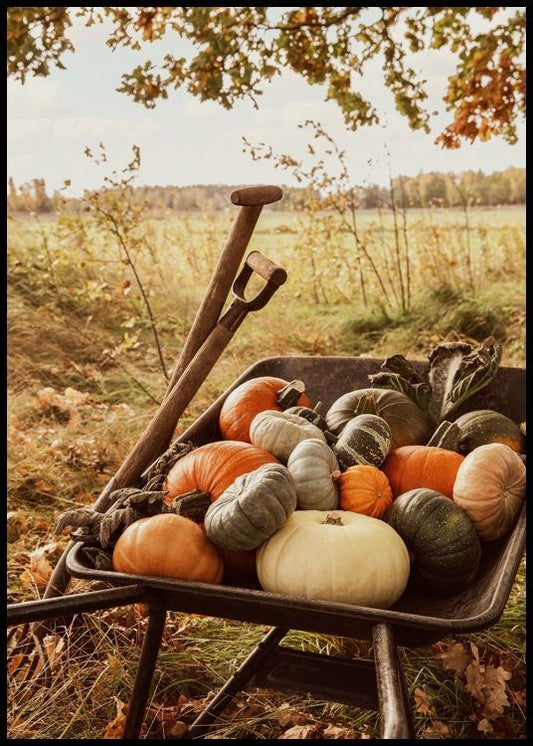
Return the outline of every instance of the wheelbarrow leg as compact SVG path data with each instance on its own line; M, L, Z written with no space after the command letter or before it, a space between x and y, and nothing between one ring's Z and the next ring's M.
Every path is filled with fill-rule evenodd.
M414 739L414 732L412 713L409 706L405 678L399 659L392 628L387 623L379 623L374 626L372 631L377 685L381 719L381 739Z
M127 713L122 739L138 739L143 720L150 689L166 620L166 608L162 602L150 602L148 606L148 624L142 647L133 689Z
M269 632L258 644L209 704L190 726L188 733L188 738L200 738L212 729L218 716L237 693L245 689L264 660L285 636L289 630L284 628L273 627Z

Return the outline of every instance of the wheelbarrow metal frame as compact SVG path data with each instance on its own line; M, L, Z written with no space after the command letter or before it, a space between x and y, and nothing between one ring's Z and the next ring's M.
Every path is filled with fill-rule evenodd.
M178 611L271 626L270 630L191 726L187 737L201 738L215 726L219 714L234 694L251 685L293 691L307 691L317 697L378 710L381 717L381 738L412 739L414 731L404 675L396 646L422 647L451 634L474 632L493 626L503 612L525 548L525 505L511 534L506 539L485 547L480 580L450 601L407 593L390 609L383 610L338 603L292 598L251 587L247 588L139 576L93 569L84 564L81 542L74 542L66 558L67 571L74 577L112 584L110 589L8 606L8 624L63 617L90 611L141 602L148 606L148 623L122 738L138 738L168 611ZM364 387L370 373L377 372L382 361L374 358L286 357L265 359L248 368L178 439L184 442L192 441L197 445L220 438L217 418L226 396L243 381L262 375L273 375L289 380L296 377L306 381L308 395L328 407L341 392ZM372 640L375 661L346 659L295 650L279 644L290 629ZM520 422L525 414L525 371L517 368L500 368L494 382L470 399L469 408L493 408ZM98 500L102 510L114 484L112 479ZM413 363L422 370L425 363Z

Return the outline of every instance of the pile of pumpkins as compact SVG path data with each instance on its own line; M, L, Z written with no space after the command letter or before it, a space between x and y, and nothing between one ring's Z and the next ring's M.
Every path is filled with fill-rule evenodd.
M513 530L525 497L525 433L513 420L493 410L474 410L459 417L460 449L444 448L426 414L406 395L396 390L365 388L343 394L323 416L306 394L302 382L288 382L272 376L258 376L239 385L224 399L219 418L220 440L193 448L170 468L163 487L167 503L191 491L209 495L208 507L200 523L176 514L163 513L136 521L119 536L113 551L113 568L120 572L247 586L256 583L265 591L318 600L388 609L402 596L409 582L429 594L457 593L469 587L477 576L484 543L500 541Z

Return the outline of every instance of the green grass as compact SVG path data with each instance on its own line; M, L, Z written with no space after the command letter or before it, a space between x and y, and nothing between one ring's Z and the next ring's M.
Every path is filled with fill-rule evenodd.
M116 243L88 216L75 225L65 219L10 221L8 240L8 597L10 602L39 598L46 584L46 565L28 574L35 551L46 547L45 559L53 567L67 541L53 534L52 521L63 509L91 505L150 420L166 388L147 315L128 265L121 261ZM410 307L388 302L365 265L366 303L354 267L353 237L334 231L329 235L319 220L312 230L294 215L264 211L248 248L262 251L288 271L288 279L265 308L246 319L181 419L176 432L184 431L244 370L261 359L283 355L339 355L384 357L396 353L422 360L438 342L462 339L475 345L488 338L503 345L503 365L525 366L525 215L522 207L470 211L468 233L461 210L410 211L407 217L411 270ZM137 608L86 614L66 629L60 628L47 642L54 655L53 688L30 688L12 674L8 684L8 728L10 738L101 738L130 694L146 620ZM432 648L400 649L418 738L523 738L525 734L525 559L501 620L483 633L456 638L465 646L474 641L484 666L504 666L513 676L506 684L509 701L502 717L492 720L493 732L478 731L480 708L455 672L443 669ZM231 225L233 213L217 216L146 219L131 236L133 256L156 321L168 370L178 356ZM265 633L261 626L188 615L171 615L155 674L143 738L176 738L181 720L188 724ZM376 713L306 697L259 690L238 694L212 738L275 739L295 725L307 729L308 737L376 738L380 728ZM360 234L386 277L395 249L390 215L369 211L357 215ZM296 647L309 651L372 658L369 642L291 631L288 640ZM415 697L419 688L430 698L425 709ZM394 282L388 285L389 301L399 288ZM128 348L126 333L137 338ZM72 591L86 587L76 580Z

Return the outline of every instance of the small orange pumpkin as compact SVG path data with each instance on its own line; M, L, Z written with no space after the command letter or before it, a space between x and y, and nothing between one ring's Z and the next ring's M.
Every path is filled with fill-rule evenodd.
M313 409L314 405L306 394L302 392L303 384L299 381L300 386L294 386L295 382L288 382L281 378L270 376L259 376L243 382L232 391L228 395L224 401L219 416L219 427L223 440L236 440L250 443L249 427L256 414L265 410L274 410L279 411L295 405L307 407Z
M339 476L338 481L340 500L340 508L377 518L382 518L393 501L393 494L386 474L375 466L360 464L349 467Z
M170 513L162 513L140 519L129 525L119 537L115 545L112 557L113 569L118 572L140 575L156 576L218 584L222 581L224 569L222 556L206 535L202 528L189 518Z
M405 445L390 452L382 467L388 478L394 497L412 489L423 488L434 490L452 499L453 493L453 488L457 472L465 457L451 450L434 446L412 445Z
M265 463L280 463L276 458L265 450L257 446L239 441L228 440L211 442L194 449L178 460L169 471L163 485L163 491L166 491L165 500L168 504L177 496L196 490L209 493L211 502L215 501L235 480L239 476L253 471Z

